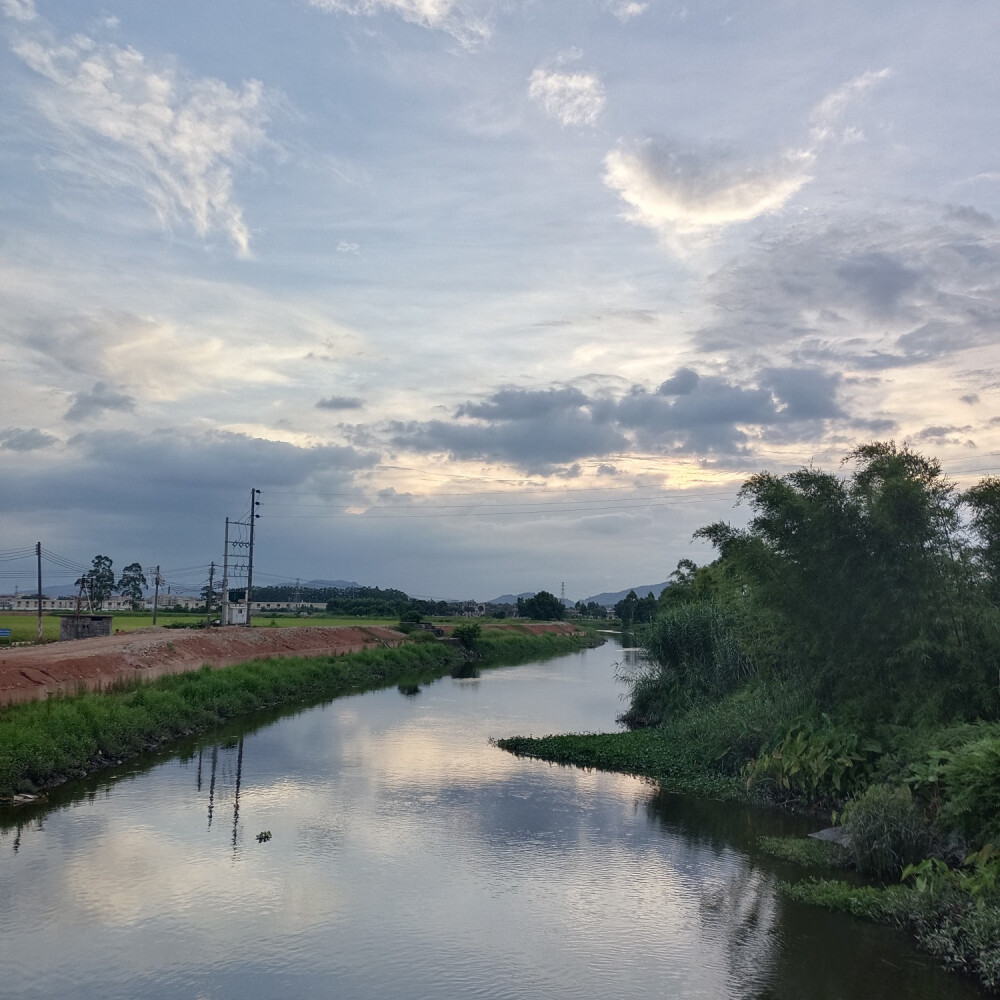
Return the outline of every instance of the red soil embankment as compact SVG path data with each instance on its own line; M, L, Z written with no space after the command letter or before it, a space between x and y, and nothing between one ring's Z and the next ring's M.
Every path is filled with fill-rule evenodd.
M27 701L61 693L74 694L80 689L97 690L121 680L150 679L166 674L195 670L206 664L218 668L249 660L280 656L308 656L337 655L376 646L397 646L406 638L403 634L384 626L359 627L221 628L193 631L155 627L112 636L61 642L0 652L0 705Z

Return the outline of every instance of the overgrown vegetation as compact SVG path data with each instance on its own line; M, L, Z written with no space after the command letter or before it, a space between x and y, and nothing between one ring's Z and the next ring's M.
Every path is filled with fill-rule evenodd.
M502 742L511 749L569 762L631 771L694 787L701 769L707 780L740 781L746 794L825 812L842 821L849 838L849 858L863 876L891 885L885 889L826 883L791 890L812 901L911 925L924 945L956 966L972 969L989 985L997 986L999 913L987 884L993 861L980 863L972 882L960 862L1000 844L1000 477L989 477L964 493L945 477L936 461L888 441L855 448L840 475L809 467L781 476L763 472L745 481L738 498L752 510L746 528L716 522L695 534L714 543L719 557L708 567L682 561L658 601L656 620L633 630L647 654L645 666L629 674L630 702L620 719L635 732L596 737ZM944 886L927 896L928 872ZM919 886L895 886L905 871Z
M152 683L134 684L103 692L22 704L0 709L0 797L32 791L125 759L175 738L212 727L234 717L279 704L317 701L366 690L442 676L461 664L464 651L449 644L423 640L392 649L375 649L333 657L264 659L217 670L205 667L198 671L161 677ZM535 637L516 632L509 635L493 634L480 640L481 663L517 662L528 655L539 657L579 649L587 637L546 635Z

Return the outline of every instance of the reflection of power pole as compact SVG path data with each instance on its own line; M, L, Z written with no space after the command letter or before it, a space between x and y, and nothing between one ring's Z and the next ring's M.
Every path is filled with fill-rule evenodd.
M218 756L218 744L213 746L211 764L211 773L209 795L208 818L208 828L211 829L214 807L214 798L216 779Z
M235 852L237 845L239 811L239 799L241 787L243 754L244 746L244 737L241 735L239 739L238 748L235 793L233 823L233 832L232 845Z

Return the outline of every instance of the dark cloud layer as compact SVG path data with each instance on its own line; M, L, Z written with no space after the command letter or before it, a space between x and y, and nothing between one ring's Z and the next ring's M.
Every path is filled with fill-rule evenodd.
M79 392L73 398L73 403L64 415L67 420L76 421L90 418L107 411L129 412L135 409L137 400L102 381L96 381L91 392Z
M364 401L360 398L335 395L318 400L315 404L316 408L336 411L361 409L364 405Z
M1000 268L1000 240L991 218L973 210L950 208L938 213L918 208L891 221L874 216L834 225L805 224L779 232L712 276L710 300L718 319L694 332L700 347L737 357L779 349L787 356L826 366L837 365L870 370L889 369L935 362L969 348L993 344L1000 340L1000 287L994 278Z
M0 448L20 452L28 452L45 448L57 443L58 439L52 435L35 428L28 429L16 428L6 428L0 431Z
M506 462L530 472L551 471L583 459L602 459L633 448L660 453L732 455L745 454L753 430L772 430L784 441L815 432L817 422L847 417L837 398L843 379L814 366L768 367L745 385L717 375L701 375L692 368L680 367L653 392L640 385L621 395L588 396L576 387L535 390L506 388L478 402L468 402L457 408L453 419L391 424L391 445L426 453L444 452L456 459ZM604 475L614 472L612 465L602 463Z

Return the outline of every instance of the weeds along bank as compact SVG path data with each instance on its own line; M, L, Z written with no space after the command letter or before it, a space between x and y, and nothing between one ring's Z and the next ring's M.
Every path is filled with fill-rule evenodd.
M819 827L835 821L847 846L839 860L855 868L870 884L858 887L829 876L785 888L795 898L910 928L923 947L997 991L1000 985L1000 478L989 477L963 493L943 476L937 462L888 442L856 448L837 475L810 468L782 476L762 473L746 481L739 495L753 515L744 529L716 523L696 533L714 544L719 556L709 567L682 561L659 601L657 619L635 634L647 654L646 663L631 674L625 733L507 740L500 745L518 753L646 775L674 790L813 810ZM802 860L806 852L795 843L779 848Z
M593 640L588 634L530 636L514 633L484 637L474 650L432 640L410 642L394 649L377 649L331 657L263 659L216 670L207 667L188 673L171 675L125 689L31 702L0 709L0 798L32 792L116 763L179 737L210 728L236 717L281 704L309 703L401 683L419 683L465 668L473 658L478 666L509 664L578 650Z

